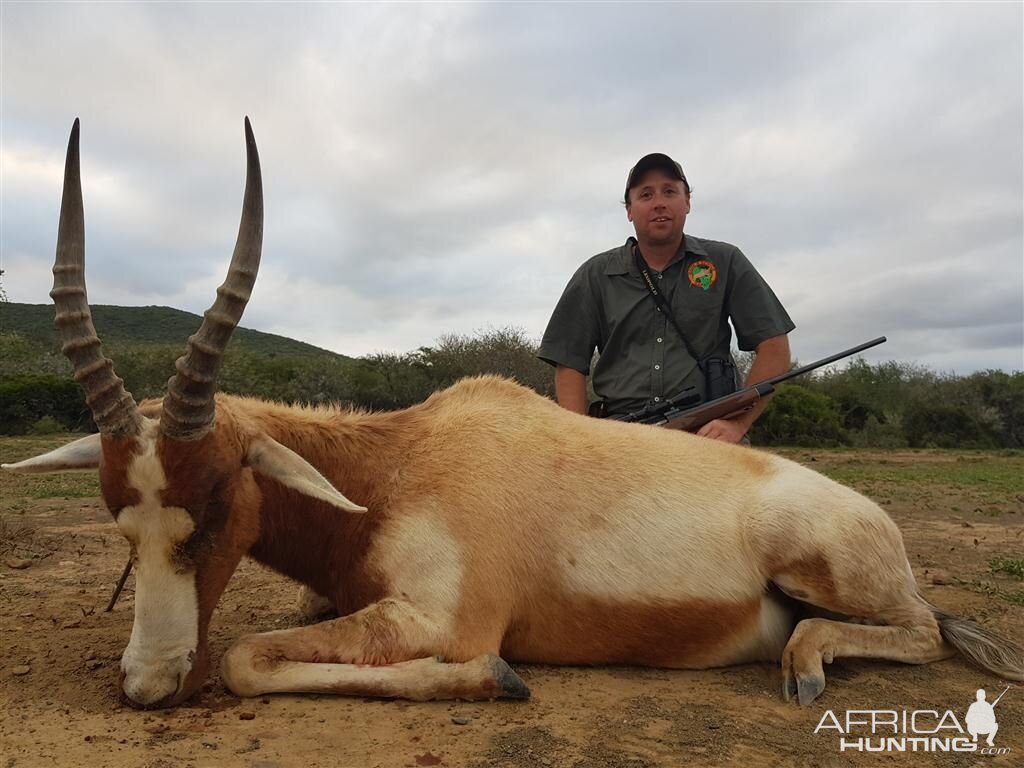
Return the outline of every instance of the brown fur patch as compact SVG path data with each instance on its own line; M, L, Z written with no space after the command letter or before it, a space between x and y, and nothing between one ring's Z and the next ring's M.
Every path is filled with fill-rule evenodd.
M135 437L116 438L104 435L101 440L103 453L99 468L99 479L102 496L108 507L116 518L122 508L141 503L141 496L138 490L128 485L127 478L127 470L132 460L139 451L139 443Z
M837 589L830 565L824 556L819 554L794 560L772 567L768 577L784 592L790 596L823 608L841 611Z
M501 645L501 656L511 661L562 664L633 664L658 667L701 668L722 664L737 644L747 640L758 625L761 597L735 603L694 599L680 602L661 601L641 603L625 603L577 597L572 600L540 607L527 618L512 623Z
M267 479L255 477L264 500L260 508L260 535L249 553L254 559L308 586L331 601L339 615L346 615L382 599L386 594L385 584L381 576L369 561L369 551L372 540L384 517L373 510L365 514L347 514L326 503L310 498Z
M739 468L759 478L766 477L774 473L773 463L770 455L765 454L755 449L745 448L741 451L737 451L729 456L732 462L733 468Z

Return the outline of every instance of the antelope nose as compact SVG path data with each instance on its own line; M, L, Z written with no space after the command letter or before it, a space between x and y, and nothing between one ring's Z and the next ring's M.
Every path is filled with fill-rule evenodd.
M144 708L157 708L170 705L179 691L181 684L192 665L186 656L178 659L153 663L122 664L120 687L126 702L133 706Z

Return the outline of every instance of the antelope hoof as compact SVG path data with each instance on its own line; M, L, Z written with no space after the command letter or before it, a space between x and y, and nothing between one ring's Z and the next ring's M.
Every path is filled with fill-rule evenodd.
M531 694L529 688L504 660L498 656L490 655L487 661L497 685L496 698L523 700L529 699Z
M796 682L790 673L788 671L783 674L782 696L786 702L792 701L793 698L797 696L798 691Z
M822 693L825 688L825 680L823 675L801 676L797 675L797 683L798 701L801 706L808 706Z

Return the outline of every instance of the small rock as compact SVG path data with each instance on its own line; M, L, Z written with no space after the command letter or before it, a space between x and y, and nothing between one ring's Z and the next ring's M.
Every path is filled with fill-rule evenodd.
M148 733L155 735L162 734L169 730L169 726L165 723L154 723L143 727L143 729Z
M456 725L466 725L470 723L470 719L463 717L452 717L451 722Z
M85 662L86 669L90 671L94 671L99 668L103 666L104 662L98 659L90 659Z
M235 749L235 754L244 754L250 752L261 750L261 742L259 738L252 737L249 741L247 745L236 750Z
M79 627L81 624L80 620L73 620L65 621L61 626L62 629L70 629Z
M966 521L962 521L961 523L961 527L966 528L973 528L974 526L970 523Z
M28 559L14 558L6 558L5 563L9 568L19 570L26 569L32 565L32 560Z
M239 713L239 719L245 721L249 721L254 720L256 716L254 712L250 711L243 711Z
M28 665L22 665L12 668L12 674L16 676L22 676L26 675L30 673L31 669Z
M929 580L932 585L940 586L949 585L951 582L947 575L938 572L930 575Z

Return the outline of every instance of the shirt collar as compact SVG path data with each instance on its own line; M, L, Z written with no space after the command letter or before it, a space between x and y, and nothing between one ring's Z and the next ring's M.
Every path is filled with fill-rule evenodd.
M629 237L623 245L614 254L609 260L605 270L605 275L618 275L629 274L635 276L640 276L632 251L632 247L636 242L635 237ZM698 239L684 234L682 246L684 252L684 259L691 254L698 256L708 257L708 253Z

